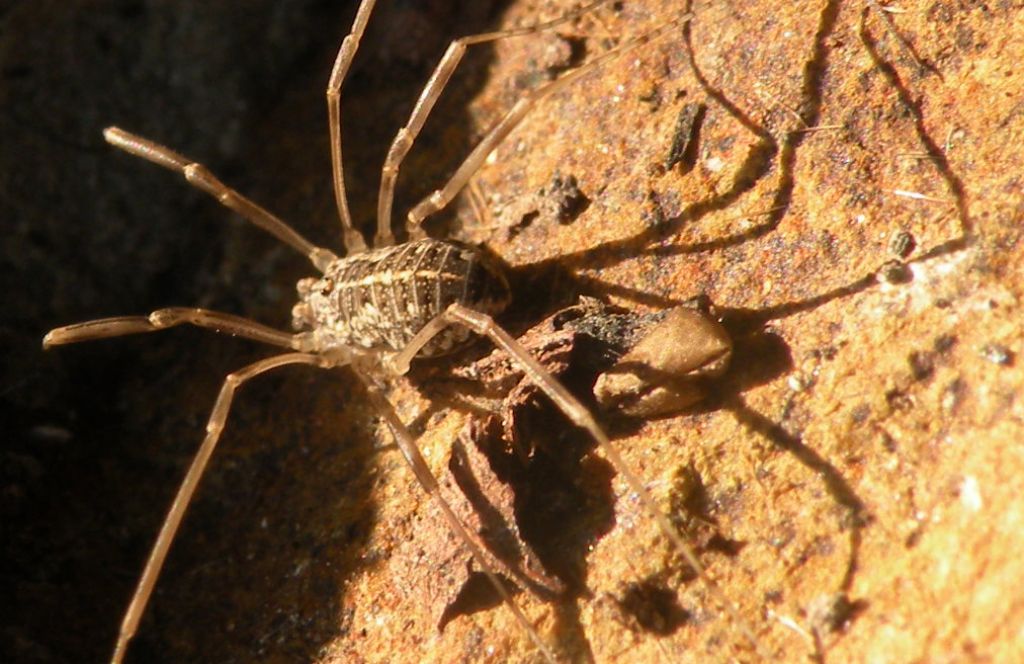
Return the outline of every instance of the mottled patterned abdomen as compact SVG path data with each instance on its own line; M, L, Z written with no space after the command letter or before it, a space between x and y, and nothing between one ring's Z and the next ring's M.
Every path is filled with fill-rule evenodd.
M497 263L480 249L459 242L424 239L342 258L327 267L323 277L302 280L298 284L300 301L293 310L296 327L312 329L323 349L342 346L355 350L400 351L424 325L456 302L480 312L495 315L505 308L509 299L508 285ZM423 357L442 355L456 349L470 334L465 328L454 326L435 336L418 354Z

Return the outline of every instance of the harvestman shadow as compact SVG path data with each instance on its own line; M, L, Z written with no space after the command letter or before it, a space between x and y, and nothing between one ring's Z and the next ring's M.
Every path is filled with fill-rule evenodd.
M681 304L680 300L604 282L598 278L574 273L574 269L591 269L612 265L623 257L643 255L648 244L679 232L683 225L714 211L726 210L758 181L772 173L775 154L779 157L779 180L767 222L737 235L689 245L664 245L647 252L652 255L677 255L719 250L765 236L777 227L788 211L795 186L794 169L799 148L808 136L807 131L787 131L779 140L751 119L720 90L713 87L697 67L693 58L692 28L688 23L683 29L694 74L707 96L759 138L736 172L731 189L714 197L688 205L681 213L631 237L607 242L589 249L520 267L518 277L528 283L561 284L554 292L568 291L599 296L613 295L663 309ZM722 393L716 405L732 412L745 426L767 438L776 447L791 454L815 476L820 477L828 494L841 507L838 529L849 533L849 551L845 573L837 588L844 592L851 588L857 564L862 528L871 520L865 505L835 466L803 442L800 435L752 409L739 394L764 380L753 377L764 373L760 369L743 375L737 370L721 383ZM883 60L865 26L869 8L863 10L860 37L877 68L898 92L901 103L912 113L916 134L952 192L962 234L926 250L902 265L920 263L967 248L971 242L971 223L967 213L964 189L938 145L927 133L921 111L894 68ZM875 286L881 278L878 272L873 272L805 300L776 304L760 310L721 309L724 324L735 334L738 354L743 352L744 345L763 343L762 329L768 322L811 310L833 301L848 298ZM800 120L805 128L813 128L820 122L824 79L829 51L826 43L836 27L840 3L834 0L824 6L813 42L812 54L804 68ZM769 354L777 358L775 377L792 369L785 344L779 338ZM549 312L553 304L534 303L536 308ZM766 359L764 353L755 353L759 361Z

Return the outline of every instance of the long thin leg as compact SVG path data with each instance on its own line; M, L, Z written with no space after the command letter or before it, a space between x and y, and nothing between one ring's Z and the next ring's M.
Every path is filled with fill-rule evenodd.
M546 660L551 664L557 661L554 654L510 595L493 567L480 547L461 522L450 505L440 492L437 480L424 459L412 435L401 421L391 404L375 385L359 371L355 371L367 388L371 399L390 427L400 450L411 468L419 483L440 508L450 528L468 549L500 596Z
M366 250L365 239L353 226L344 183L342 156L340 111L340 95L341 87L353 60L376 0L362 0L358 9L350 32L343 41L335 60L326 90L331 151L333 186L339 215L343 230L343 240L348 255Z
M378 200L377 229L374 243L377 247L393 245L395 240L391 229L391 216L395 186L401 163L411 148L434 106L466 52L469 46L512 37L529 35L558 26L603 4L607 4L610 0L597 0L551 21L531 26L466 36L452 41L424 87L406 125L398 131L391 145L383 166ZM419 239L423 234L417 225L416 233L410 235L410 239Z
M708 589L729 613L737 628L762 657L767 657L754 633L725 594L707 574L695 552L656 504L650 493L611 443L606 434L588 410L518 342L487 315L467 308L456 303L426 325L412 338L404 349L390 359L390 368L397 371L407 370L409 362L430 339L450 325L460 323L480 335L486 336L499 348L505 351L531 381L549 397L570 421L589 432L617 471L624 479L675 549L694 570Z
M292 353L265 359L247 366L227 376L216 401L206 427L207 434L182 483L161 528L122 622L112 659L113 664L122 662L129 642L135 633L156 582L172 541L223 430L235 392L246 381L258 375L279 367L291 364L307 364L327 368L333 365L323 357L304 353Z
M82 322L53 329L44 336L43 349L54 346L132 334L153 332L179 325L191 324L234 336L238 336L281 347L306 352L314 350L312 337L307 333L291 334L274 329L248 319L230 314L203 309L174 307L157 310L146 316L123 316Z
M337 257L330 251L312 244L278 217L222 183L206 167L183 156L164 146L115 127L108 127L103 134L108 143L131 154L173 171L181 173L189 183L216 198L219 202L277 238L307 256L316 268L321 271Z
M628 41L588 62L518 100L496 125L489 130L443 187L433 192L416 205L408 214L406 226L410 237L417 237L423 233L418 229L425 218L442 209L456 196L480 168L488 156L520 123L539 101L565 88L582 77L592 72L601 64L662 36L692 18L692 14L685 14L675 20Z

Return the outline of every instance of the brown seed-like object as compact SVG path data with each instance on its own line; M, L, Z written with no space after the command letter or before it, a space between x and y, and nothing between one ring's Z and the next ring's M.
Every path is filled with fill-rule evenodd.
M707 314L689 307L678 307L667 312L663 320L652 327L646 335L610 369L599 376L594 387L594 394L602 408L635 417L650 417L677 412L703 400L706 380L721 375L727 367L732 351L732 341L723 326Z

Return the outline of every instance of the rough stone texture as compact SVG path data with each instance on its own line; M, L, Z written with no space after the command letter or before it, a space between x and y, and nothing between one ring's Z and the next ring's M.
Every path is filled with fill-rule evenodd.
M775 659L794 662L816 653L827 661L1013 661L1023 657L1022 544L1022 254L1022 7L1016 3L911 3L887 19L864 3L695 3L693 26L616 60L538 108L476 178L484 224L461 202L451 225L461 236L485 239L513 265L520 299L503 322L518 334L584 292L641 311L663 309L705 292L720 309L735 341L733 367L696 412L651 421L609 422L617 446L659 499L691 532L711 572ZM224 4L144 2L37 2L8 5L0 16L0 212L4 298L2 518L3 592L21 611L0 632L3 661L96 661L106 657L132 585L225 373L267 352L245 343L187 330L40 353L38 339L51 325L173 304L202 304L284 326L304 262L162 171L105 148L98 131L113 122L179 148L328 246L336 246L321 88L352 9L309 1L247 3L245 13ZM137 661L537 661L538 656L502 606L457 616L440 632L431 593L435 562L410 565L415 538L445 533L351 376L294 369L246 386L130 654ZM555 477L580 489L575 519L519 526L542 541L554 528L586 591L559 602L516 597L546 640L574 661L744 661L754 657L715 602L671 554L649 518L597 454ZM382 154L446 41L455 35L558 15L556 3L524 2L420 5L383 2L344 97L349 184L360 219L370 218ZM403 174L399 211L438 184L501 111L556 71L680 15L679 1L634 0L538 36L477 49ZM430 405L403 381L393 396L437 470L469 414L437 399ZM569 221L544 214L487 232L520 197L538 195L556 176L574 178L588 205ZM665 168L682 108L705 103L693 168ZM891 264L899 233L914 237L905 266ZM551 430L580 439L554 415Z

